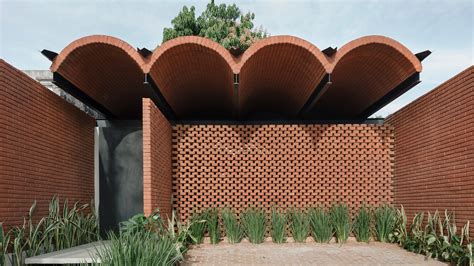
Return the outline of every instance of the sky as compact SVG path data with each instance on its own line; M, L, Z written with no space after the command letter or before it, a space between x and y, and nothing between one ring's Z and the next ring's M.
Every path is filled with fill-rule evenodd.
M264 0L256 1L244 0L222 1L216 0L216 3L237 4L243 12L255 12L255 25L264 27L270 35L293 35L310 41L322 50L328 46L339 47L352 40L365 35L384 35L400 41L414 53L429 50L433 52L422 64L421 83L376 113L377 116L385 116L396 111L473 64L474 50L474 5L472 0L405 0L371 1L367 0L323 1L272 1ZM115 36L137 47L152 49L162 42L162 28L171 26L171 21L184 5L196 7L196 14L200 14L205 7L208 1L104 1L76 0L49 1L45 0L0 0L0 57L19 69L26 70L48 69L51 62L40 54L39 50L46 49L58 52L68 44L74 40L87 35L102 34Z

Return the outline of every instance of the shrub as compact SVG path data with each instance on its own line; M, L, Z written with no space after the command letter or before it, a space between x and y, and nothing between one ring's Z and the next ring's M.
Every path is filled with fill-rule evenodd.
M195 244L199 244L203 243L204 235L206 228L207 223L206 218L206 213L201 211L202 212L197 212L193 214L190 220L191 224L190 228L190 232L193 237L193 241L191 241Z
M415 215L410 229L410 233L407 237L403 246L408 250L417 253L424 254L428 257L435 258L439 260L450 262L457 265L472 265L474 261L472 248L473 242L469 243L470 239L469 232L469 221L462 229L460 235L456 235L457 229L453 216L445 210L445 216L443 221L436 210L435 214L428 213L427 221L425 227L423 227L424 213L419 213Z
M323 208L314 208L309 211L309 218L311 226L313 236L316 242L323 243L328 243L331 239L333 235L333 230L330 221L330 216L325 212Z
M346 204L336 204L331 207L330 211L330 215L333 228L338 243L345 243L348 239L351 227L350 217L348 208Z
M163 229L163 224L160 216L160 212L157 210L147 217L143 214L137 214L132 217L126 221L120 222L119 226L122 233L135 233L139 231L153 231L157 232Z
M395 223L397 220L397 215L395 209L392 207L387 205L383 205L375 209L374 217L375 215L375 229L378 241L385 242L389 241L389 237L393 232L395 227Z
M360 207L359 212L354 222L353 228L357 241L362 242L369 242L370 236L370 214L365 205Z
M265 237L266 223L266 215L264 210L260 208L255 208L251 207L246 209L241 215L241 219L244 231L250 242L255 244L262 243Z
M110 242L102 247L97 249L97 255L93 258L96 263L100 261L101 265L145 265L173 265L177 263L182 259L182 255L176 245L176 242L168 235L160 236L159 234L148 231L140 231L142 230L131 233L125 233L118 236L110 232L109 236Z
M273 208L271 214L271 231L272 241L275 243L282 243L286 242L286 225L287 221L286 214L282 212L279 212L277 209Z
M237 215L230 209L225 209L223 210L222 215L222 219L225 229L227 238L229 242L229 243L233 244L235 243L239 243L243 237L243 230L237 218Z
M216 208L211 208L207 210L206 218L207 222L207 227L210 238L211 243L213 244L217 244L220 240L220 233L219 220L218 209Z
M299 208L295 208L291 210L290 215L291 222L290 223L290 227L292 234L293 237L295 241L300 243L305 242L308 235L309 227L309 220L307 216L304 211Z
M9 245L11 246L16 264L23 265L24 258L72 247L88 243L98 240L99 236L98 231L98 223L92 205L87 204L81 205L77 202L70 208L66 199L61 209L58 198L53 197L49 205L48 215L40 219L36 224L32 218L37 206L36 200L30 208L27 216L21 226L16 226L6 233L2 231L1 242L2 249L0 252L5 253Z
M4 224L0 223L0 263L2 266L4 262L5 262L8 249L8 245L10 241L10 235L7 231L5 234L3 227L3 225Z
M395 226L393 232L389 235L389 239L391 243L396 243L401 246L403 246L406 241L408 236L407 229L407 217L403 206L401 206L400 209L396 209L396 217Z

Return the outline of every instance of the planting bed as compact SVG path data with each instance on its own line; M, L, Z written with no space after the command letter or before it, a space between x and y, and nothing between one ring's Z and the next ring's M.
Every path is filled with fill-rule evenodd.
M286 265L290 264L307 265L421 265L447 265L444 263L431 259L427 259L422 255L411 253L393 244L374 242L368 244L356 242L354 238L349 238L348 243L341 245L335 243L325 244L315 243L312 238L308 238L305 244L295 243L275 244L269 239L264 243L256 245L250 243L244 239L240 244L228 244L226 240L217 245L211 245L208 240L203 244L190 247L185 257L184 265Z

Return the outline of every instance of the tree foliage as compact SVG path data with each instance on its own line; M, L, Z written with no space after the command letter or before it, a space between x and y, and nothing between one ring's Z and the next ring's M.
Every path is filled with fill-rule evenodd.
M172 21L172 27L163 29L163 42L167 41L180 36L189 36L191 35L205 37L221 44L227 49L231 50L244 51L257 40L267 37L267 33L261 28L255 28L253 21L255 17L254 13L249 13L243 14L239 8L235 4L229 5L224 4L216 5L214 0L211 0L206 9L200 16L196 18L194 5L188 8L186 5Z

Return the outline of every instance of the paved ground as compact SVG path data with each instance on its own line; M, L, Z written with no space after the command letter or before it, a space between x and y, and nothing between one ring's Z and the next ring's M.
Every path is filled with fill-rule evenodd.
M108 245L108 241L99 241L66 249L37 256L28 258L26 258L25 263L28 264L73 264L90 263L94 262L90 255L95 256L96 252L104 247L104 245Z
M408 252L392 244L385 244L377 242L372 242L369 244L358 243L353 240L349 240L349 242L341 246L337 244L320 244L309 241L303 244L294 243L278 244L267 242L256 245L245 242L233 245L223 242L218 245L204 244L197 246L191 247L187 253L183 265L385 265L447 265L434 260L425 260L424 256Z

